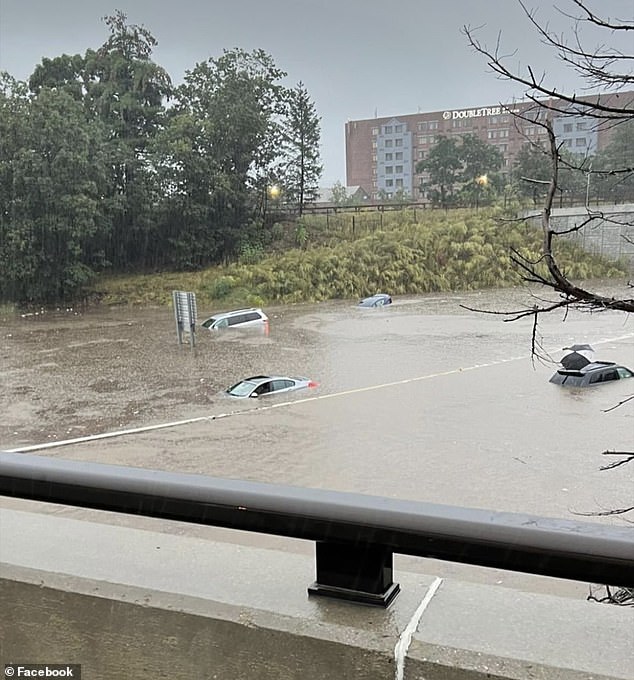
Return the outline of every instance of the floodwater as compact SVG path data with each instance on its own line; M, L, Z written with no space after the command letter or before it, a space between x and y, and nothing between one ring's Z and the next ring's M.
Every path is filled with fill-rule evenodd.
M526 290L515 290L400 298L384 309L359 309L351 301L269 308L270 336L245 331L197 332L195 349L178 344L173 313L168 309L95 309L80 313L65 311L4 318L0 338L3 388L0 395L0 449L26 449L41 455L372 494L464 506L622 524L622 516L580 518L577 513L591 513L632 504L633 465L601 472L600 467L616 458L601 453L634 449L634 410L631 403L609 410L634 392L634 379L573 391L547 382L556 365L531 358L532 319L504 322L502 317L470 311L461 306L492 310L519 309L534 302ZM556 362L567 344L588 342L595 347L597 359L616 361L634 368L634 319L618 312L586 313L572 311L543 317L537 332L543 355ZM300 375L319 381L319 388L257 399L237 400L224 396L223 390L241 378L256 374ZM203 533L211 528L169 527L163 530ZM90 440L91 435L115 432L116 436ZM54 442L68 442L60 446L36 448Z

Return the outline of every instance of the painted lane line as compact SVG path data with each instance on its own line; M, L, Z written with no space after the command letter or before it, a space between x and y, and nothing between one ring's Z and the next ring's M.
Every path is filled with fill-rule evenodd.
M403 680L404 676L404 667L407 654L412 638L418 627L423 614L442 583L444 579L437 577L428 589L423 599L405 628L399 637L394 649L395 667L395 680Z
M524 355L479 364L385 383L346 390L338 392L271 404L249 409L241 409L228 412L139 427L68 439L48 442L5 450L9 453L24 453L122 436L137 434L202 422L218 420L232 416L250 414L317 401L363 393L422 381L500 365L529 358ZM595 341L591 344L598 345L634 338L634 332L622 336ZM546 351L561 351L558 348Z

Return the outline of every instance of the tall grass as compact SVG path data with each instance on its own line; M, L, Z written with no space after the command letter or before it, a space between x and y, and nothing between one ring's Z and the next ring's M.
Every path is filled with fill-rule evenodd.
M195 291L200 305L226 306L319 301L338 298L352 298L382 291L395 295L515 286L521 282L521 276L510 260L510 248L536 263L541 257L541 231L528 223L502 220L501 212L493 210L440 212L403 210L384 214L382 218L375 213L343 214L332 217L304 215L300 225L292 225L294 241L299 230L302 235L300 247L266 255L249 264L244 262L197 272L172 273L104 279L99 283L106 303L141 304L169 304L174 289ZM573 243L560 242L557 255L561 267L572 280L624 276L625 272L617 265L579 250Z

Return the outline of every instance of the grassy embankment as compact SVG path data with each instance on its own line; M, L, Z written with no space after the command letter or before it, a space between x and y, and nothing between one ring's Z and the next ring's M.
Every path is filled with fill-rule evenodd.
M252 252L240 262L227 266L212 267L202 271L101 278L97 285L104 304L165 305L170 303L172 290L195 291L199 307L222 309L243 306L355 298L381 291L394 295L518 286L522 278L508 256L512 247L534 262L540 258L541 230L529 224L501 220L501 211L481 209L477 212L465 210L415 212L407 210L384 213L339 214L335 216L307 216L297 225L277 226L277 239L256 259ZM557 242L557 255L562 269L573 280L621 277L626 273L618 265L587 254L569 242Z

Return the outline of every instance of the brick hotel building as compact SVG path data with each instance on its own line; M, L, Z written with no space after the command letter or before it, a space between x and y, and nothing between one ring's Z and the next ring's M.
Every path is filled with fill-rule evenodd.
M503 106L497 105L467 109L448 110L389 117L349 121L345 128L346 156L346 185L363 187L373 200L402 191L417 201L425 198L419 186L428 177L416 173L416 165L434 145L439 136L449 136L472 134L499 149L503 156L502 173L508 175L513 166L513 161L520 148L529 140L546 140L546 131L539 123L548 115L552 118L553 129L558 141L572 152L591 155L606 146L611 131L607 126L599 127L595 119L580 115L564 115L536 106L534 102L526 101ZM624 108L634 107L634 91L601 96L601 102ZM519 113L530 120L522 120L511 113ZM597 100L595 96L579 98L585 101Z

